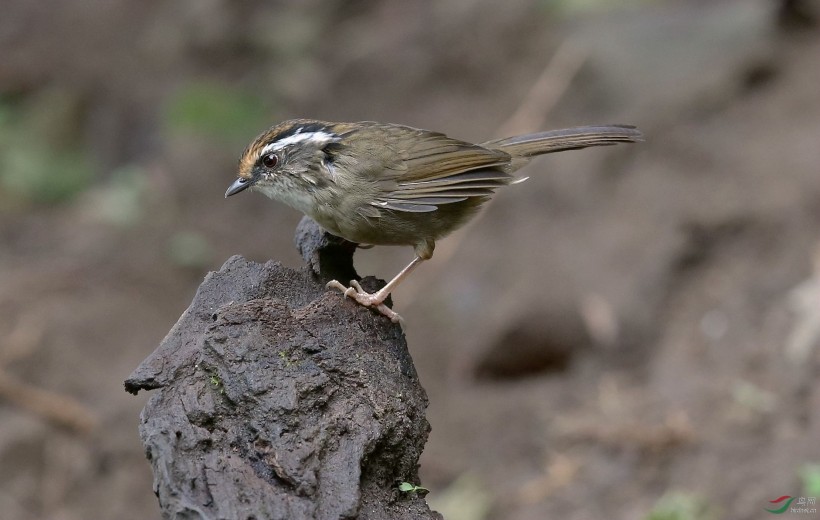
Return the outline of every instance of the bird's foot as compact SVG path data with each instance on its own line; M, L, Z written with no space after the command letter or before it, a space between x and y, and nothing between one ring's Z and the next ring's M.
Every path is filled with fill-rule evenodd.
M349 288L336 280L332 280L326 284L326 288L334 288L340 290L345 297L349 297L355 300L361 305L373 308L388 318L394 323L399 323L404 331L404 320L400 315L385 305L384 301L389 294L371 293L366 292L356 280L351 280Z

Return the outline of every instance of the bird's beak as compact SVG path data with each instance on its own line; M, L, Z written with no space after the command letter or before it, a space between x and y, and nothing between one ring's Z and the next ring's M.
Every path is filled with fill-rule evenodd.
M251 181L245 178L239 177L231 184L225 193L225 198L238 193L246 189L252 185Z

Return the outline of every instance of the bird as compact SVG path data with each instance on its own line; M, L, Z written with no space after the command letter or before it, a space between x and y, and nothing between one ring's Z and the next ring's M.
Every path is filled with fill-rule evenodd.
M414 259L383 287L374 293L367 293L355 279L347 286L334 279L326 287L337 289L363 306L370 307L405 327L402 317L384 303L390 293L422 263L432 257L436 242L468 222L499 188L526 180L512 175L538 155L583 148L641 141L643 136L635 126L621 124L579 127L539 132L492 140L477 144L449 137L443 133L398 124L374 122L331 122L309 119L293 119L278 124L263 132L246 147L239 160L237 177L224 194L226 198L246 190L258 192L295 209L310 217L329 233L364 246L385 245L413 246Z

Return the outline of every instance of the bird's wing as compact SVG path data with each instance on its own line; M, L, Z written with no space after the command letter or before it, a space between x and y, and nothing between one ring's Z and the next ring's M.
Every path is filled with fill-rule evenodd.
M424 212L435 211L439 205L460 202L472 197L488 197L497 188L510 183L512 176L504 170L510 161L510 155L500 150L491 150L480 146L450 138L444 134L397 125L381 125L373 123L382 138L383 153L391 157L381 157L381 164L389 165L379 173L379 195L370 203L376 207L408 212Z

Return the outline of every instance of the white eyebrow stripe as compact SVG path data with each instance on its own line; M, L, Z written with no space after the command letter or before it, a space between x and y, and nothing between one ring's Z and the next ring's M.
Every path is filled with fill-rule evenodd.
M321 131L302 133L300 128L296 133L267 145L260 151L260 156L264 155L270 152L279 150L285 147L307 141L314 141L317 145L322 146L329 143L340 141L340 137L335 134Z

